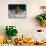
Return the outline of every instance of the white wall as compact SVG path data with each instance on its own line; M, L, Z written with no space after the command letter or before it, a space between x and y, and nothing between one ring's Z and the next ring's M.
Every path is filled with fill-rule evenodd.
M22 34L26 35L31 36L31 32L34 31L35 33L36 29L42 29L42 27L39 26L35 19L35 17L36 15L41 13L40 8L40 6L46 5L46 0L0 0L0 33L3 34L4 34L4 29L6 25L15 25L17 28L19 32L18 35ZM8 16L8 4L15 4L13 3L18 4L26 4L27 6L27 18L25 19L9 19ZM44 28L43 28L43 29L44 29ZM45 29L45 30L46 30L46 29Z

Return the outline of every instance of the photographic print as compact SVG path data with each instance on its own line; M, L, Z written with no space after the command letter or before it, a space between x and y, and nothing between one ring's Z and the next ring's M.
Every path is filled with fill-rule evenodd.
M8 17L11 18L26 18L26 4L8 4Z

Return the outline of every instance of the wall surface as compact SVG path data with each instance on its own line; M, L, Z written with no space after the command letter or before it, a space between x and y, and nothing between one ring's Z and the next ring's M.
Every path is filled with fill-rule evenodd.
M41 29L46 30L46 28L44 28L40 27L36 21L35 16L41 13L40 6L46 6L46 0L0 0L0 35L4 34L4 29L6 25L15 25L17 27L18 31L19 31L18 36L21 36L23 34L25 36L31 36L32 31L33 32L36 32L37 29ZM13 3L18 4L26 4L27 8L26 13L27 11L27 18L23 19L9 19L8 16L8 4L15 4Z

